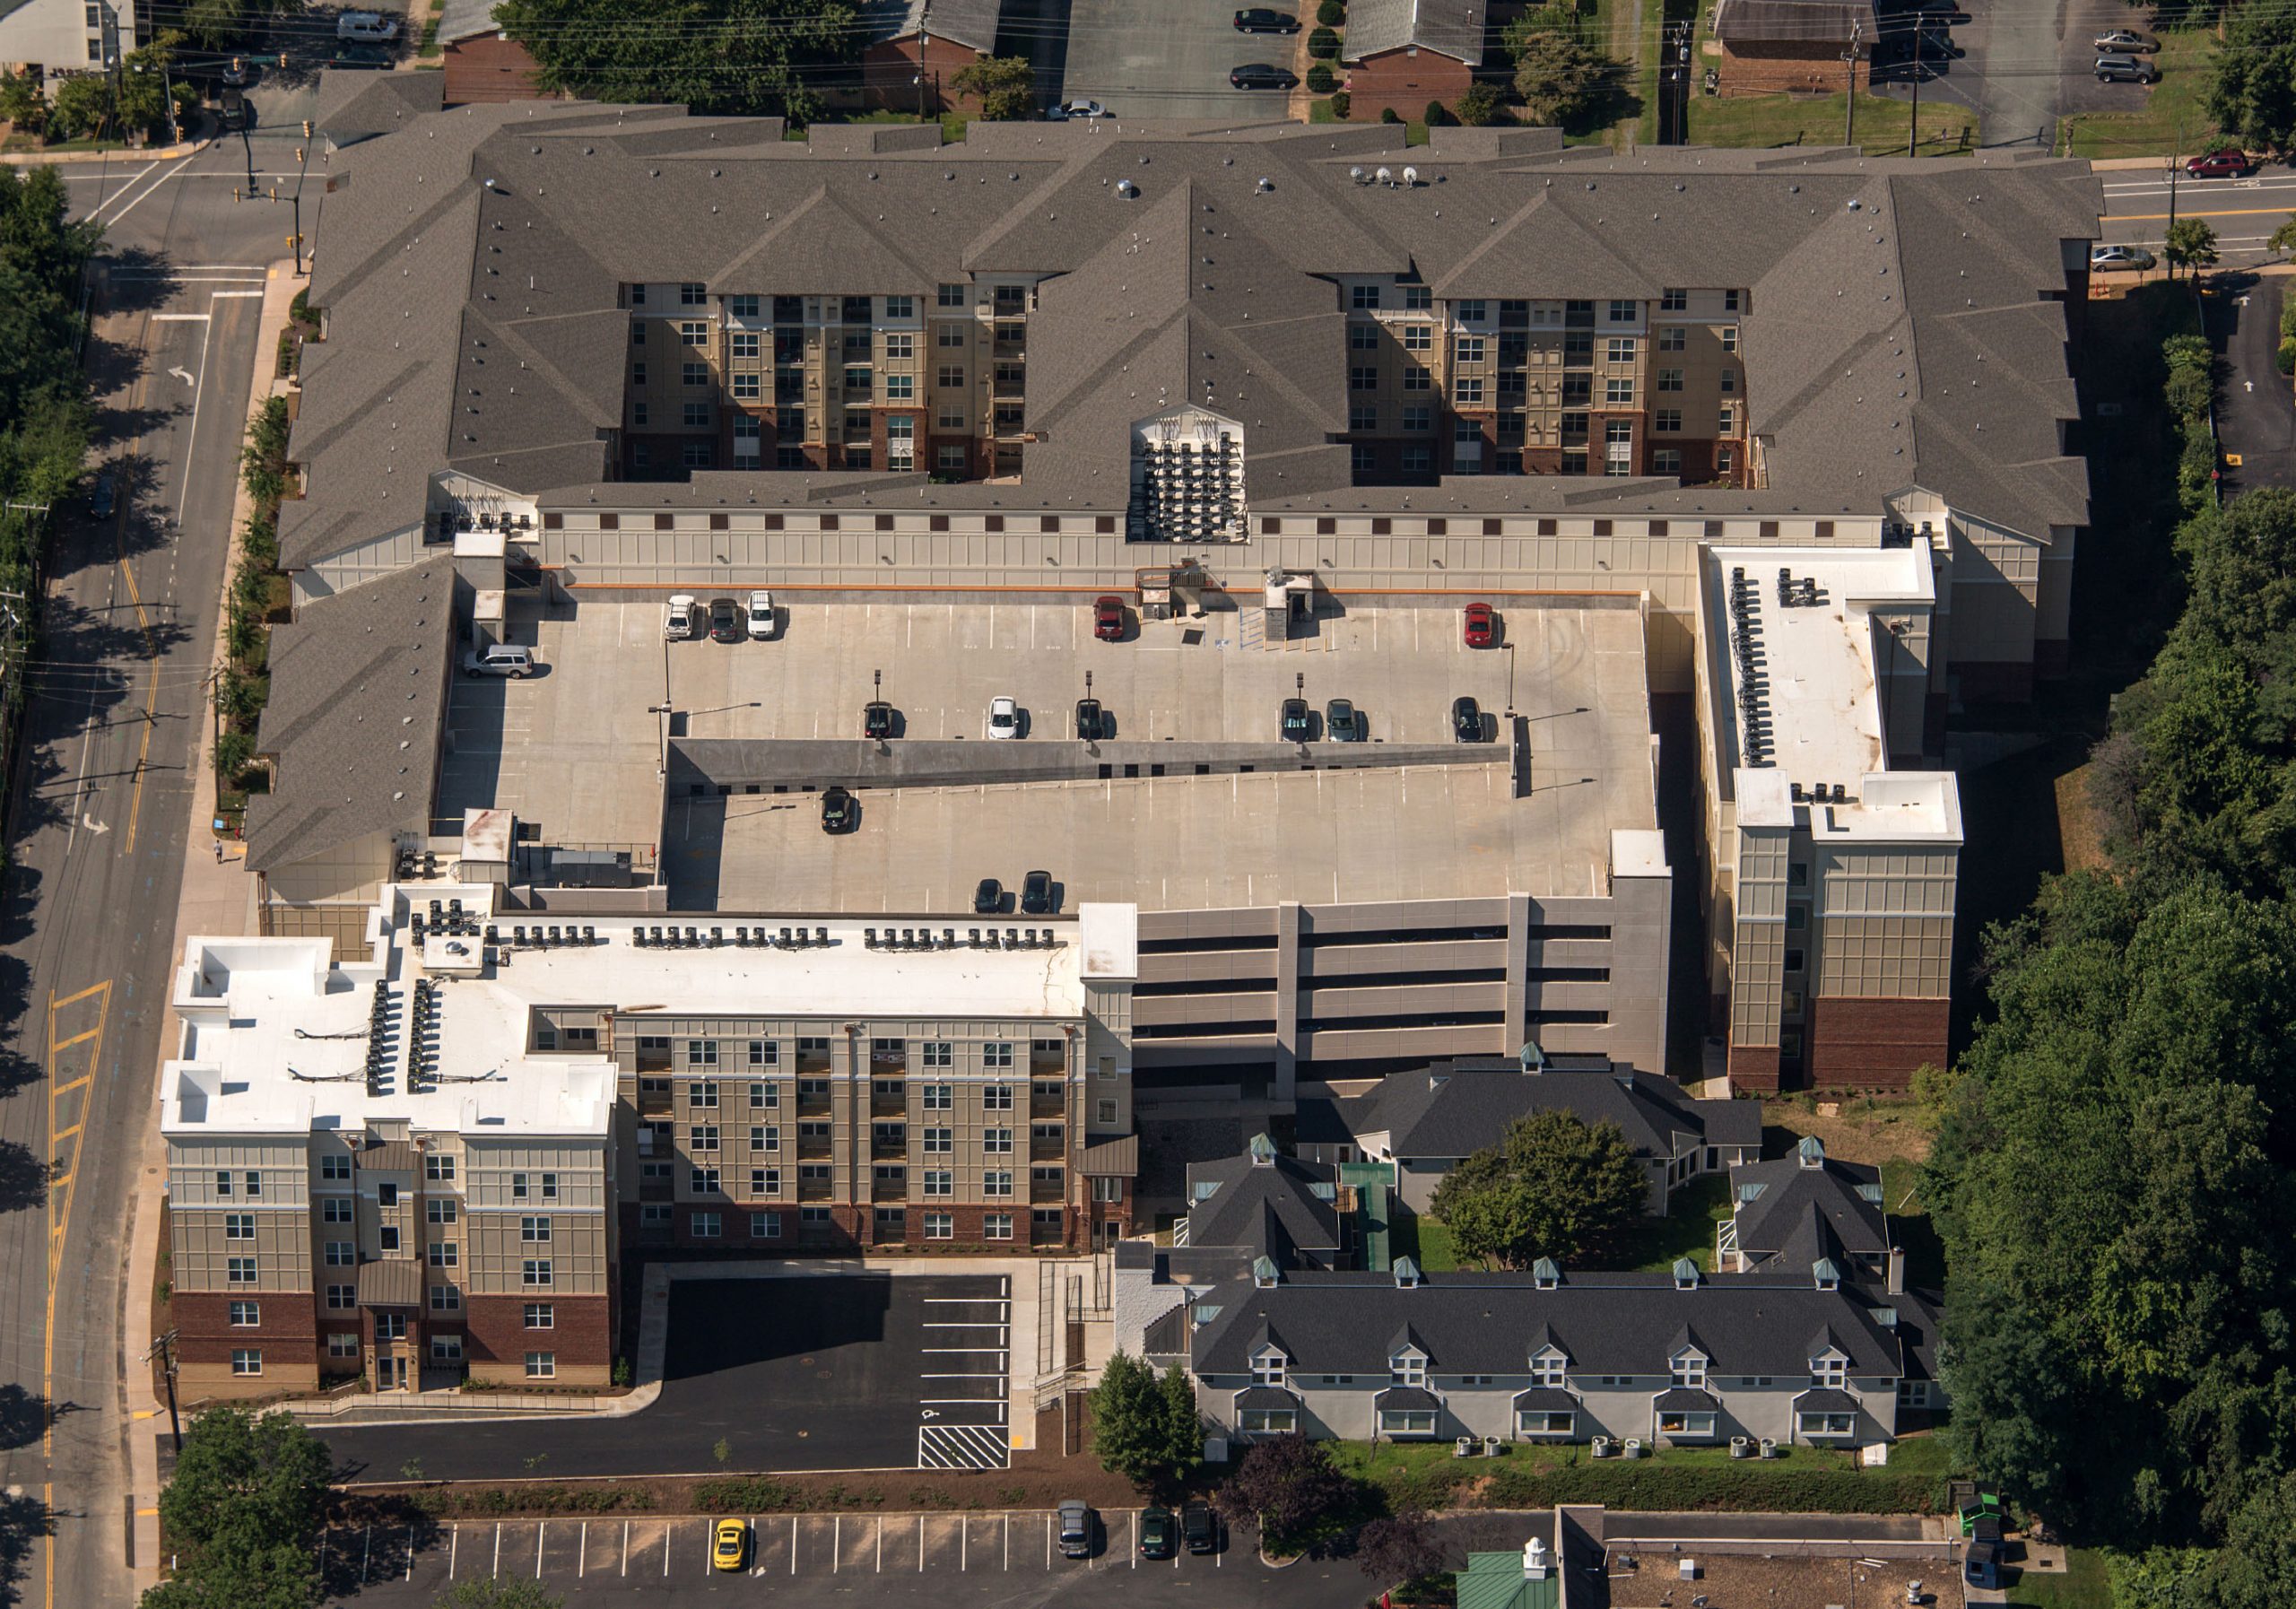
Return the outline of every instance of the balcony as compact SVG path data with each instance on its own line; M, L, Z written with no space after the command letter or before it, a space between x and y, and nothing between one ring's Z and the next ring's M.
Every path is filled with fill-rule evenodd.
M907 1107L905 1095L879 1094L873 1092L869 1105L869 1115L874 1118L898 1118L905 1117Z
M1029 1071L1033 1076L1064 1076L1066 1070L1065 1052L1058 1044L1048 1048L1040 1048L1032 1042L1029 1058Z
M796 1109L801 1116L829 1116L832 1108L832 1094L828 1092L801 1092L796 1096Z
M831 1063L831 1052L826 1043L815 1046L802 1042L797 1047L795 1070L799 1075L825 1074L830 1071Z
M1029 1184L1028 1199L1031 1206L1063 1205L1065 1199L1065 1183L1032 1180Z
M1065 1138L1039 1138L1031 1136L1029 1145L1029 1158L1031 1163L1057 1163L1065 1161L1066 1152Z
M906 1162L909 1154L906 1135L900 1138L883 1138L873 1136L869 1150L870 1160L874 1162Z
M827 1203L834 1199L834 1183L828 1179L801 1179L797 1181L796 1199L802 1204Z
M872 1178L870 1197L872 1203L900 1203L906 1200L907 1181L905 1178L890 1179Z

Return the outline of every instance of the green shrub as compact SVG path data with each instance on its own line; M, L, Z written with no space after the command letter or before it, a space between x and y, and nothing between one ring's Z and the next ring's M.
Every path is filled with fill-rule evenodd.
M1557 1504L1599 1503L1618 1509L1770 1511L1876 1514L1935 1511L1943 1497L1934 1475L1782 1463L1725 1465L1589 1460L1545 1468L1514 1463L1470 1473L1444 1464L1376 1470L1373 1478L1393 1509L1446 1507L1472 1474L1476 1483L1475 1505L1498 1509L1546 1509Z
M1438 100L1431 100L1424 109L1423 120L1428 127L1432 128L1445 126L1454 121L1448 109Z
M1391 105L1381 108L1380 123L1390 125L1398 124L1403 121L1396 110Z
M255 738L245 732L226 731L217 739L215 753L218 774L227 784L236 779L252 761L255 751Z
M1338 34L1330 28L1319 26L1311 31L1308 42L1308 52L1311 57L1320 60L1330 60L1335 58L1339 52L1340 41Z
M2276 367L2283 375L2296 374L2296 337L2283 336L2277 347L2275 361Z
M1318 25L1327 28L1336 29L1344 23L1345 16L1345 7L1342 0L1320 0L1316 13L1316 21Z
M2210 408L2213 393L2213 377L2207 369L2182 365L2171 369L2164 387L2164 397L2171 412L2182 421L2205 418Z
M1344 90L1340 90L1331 95L1329 101L1333 115L1337 120L1348 120L1352 108L1352 94Z
M1306 76L1306 85L1309 91L1318 94L1328 94L1335 89L1335 76L1330 65L1321 61L1311 63Z
M797 1508L801 1505L800 1495L789 1487L762 1476L729 1476L709 1479L697 1483L694 1492L695 1503L706 1513L762 1513Z
M1490 84L1479 82L1470 85L1462 94L1455 109L1458 122L1472 126L1484 126L1500 120L1501 109L1499 94Z

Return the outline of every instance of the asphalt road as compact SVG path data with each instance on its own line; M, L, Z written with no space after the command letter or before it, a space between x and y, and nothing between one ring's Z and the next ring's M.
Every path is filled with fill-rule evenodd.
M2219 277L2216 292L2204 301L2207 332L2226 362L2226 376L2220 395L2217 420L2219 439L2226 457L2224 491L2230 493L2262 485L2296 486L2296 404L2289 378L2278 374L2274 361L2279 338L2279 319L2287 277L2227 274Z
M393 1422L326 1428L321 1434L353 1479L394 1481L411 1461L430 1479L508 1479L535 1472L553 1477L695 1474L720 1469L998 1468L1004 1465L1009 1309L997 1277L965 1276L846 1276L673 1283L665 1385L658 1401L629 1419ZM726 1461L715 1455L720 1439L730 1447Z
M1232 0L1170 0L1147 7L1125 0L1073 0L1069 13L1061 100L1096 99L1118 118L1189 118L1282 119L1287 115L1288 93L1282 91L1239 91L1229 85L1228 74L1233 66L1254 62L1292 66L1296 36L1245 34L1234 30ZM1295 5L1287 1L1277 8L1312 15L1313 4Z
M29 668L24 766L8 801L9 866L0 911L0 1603L80 1605L132 1601L126 1549L127 1433L118 1329L131 1187L138 1179L161 1028L191 777L224 557L242 410L248 394L271 222L230 208L230 185L192 181L204 157L168 164L89 164L67 170L75 212L113 219L87 360L97 394L98 448L121 491L117 517L97 523L83 501L55 511L43 639Z
M2277 163L2262 165L2247 179L2197 179L2179 174L2173 184L2174 217L2206 219L2216 230L2222 261L2228 265L2252 265L2275 258L2265 243L2276 228L2296 213L2296 170ZM2112 170L2100 173L2106 208L2102 237L2109 242L2142 244L2159 253L2171 213L2172 184L2165 158L2154 170Z

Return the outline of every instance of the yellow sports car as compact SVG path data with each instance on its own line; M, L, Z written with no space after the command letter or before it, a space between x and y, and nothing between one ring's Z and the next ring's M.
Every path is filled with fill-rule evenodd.
M720 1571L739 1571L745 1567L748 1545L748 1530L744 1522L737 1518L726 1518L717 1522L712 1563Z

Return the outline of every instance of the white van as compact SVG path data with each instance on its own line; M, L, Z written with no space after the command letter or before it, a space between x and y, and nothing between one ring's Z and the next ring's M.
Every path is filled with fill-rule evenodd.
M375 12L352 11L340 14L337 24L337 39L341 41L371 43L387 43L398 39L401 24L396 18Z

